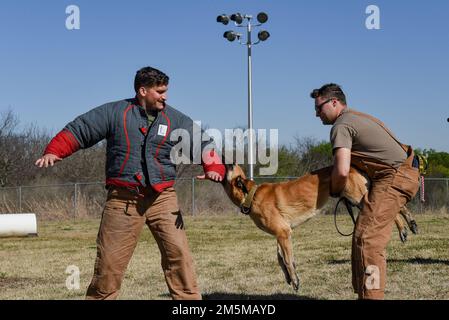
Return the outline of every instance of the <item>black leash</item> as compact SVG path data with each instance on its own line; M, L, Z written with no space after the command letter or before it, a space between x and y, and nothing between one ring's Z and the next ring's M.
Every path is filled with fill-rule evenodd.
M339 229L337 225L337 212L340 202L343 200L347 210L353 222L353 223L355 227L356 222L352 208L352 206L350 202L345 198L340 198L338 201L334 210L334 221L335 227L338 233L343 236L350 236L355 232L353 231L348 234L343 234Z

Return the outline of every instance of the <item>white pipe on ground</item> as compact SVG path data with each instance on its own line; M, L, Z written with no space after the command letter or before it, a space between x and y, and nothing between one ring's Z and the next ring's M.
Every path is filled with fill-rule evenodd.
M26 214L0 214L0 237L12 237L33 236L37 236L37 224L36 215L33 213L28 213Z

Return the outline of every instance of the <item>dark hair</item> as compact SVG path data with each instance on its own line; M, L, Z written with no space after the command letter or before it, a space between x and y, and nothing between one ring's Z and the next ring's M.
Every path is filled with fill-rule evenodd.
M311 98L314 98L321 97L325 99L335 98L339 100L342 104L346 105L346 98L344 93L339 85L332 83L331 83L323 85L320 89L315 89L310 93Z
M137 71L134 82L134 87L136 94L140 87L152 87L157 86L168 85L169 77L164 73L154 68L150 67L144 67Z

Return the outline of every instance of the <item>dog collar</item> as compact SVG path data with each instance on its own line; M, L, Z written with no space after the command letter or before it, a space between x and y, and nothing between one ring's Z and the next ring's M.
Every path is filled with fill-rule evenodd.
M250 212L253 199L256 191L258 187L257 185L254 185L246 196L245 199L244 203L242 204L240 208L242 213L247 215Z

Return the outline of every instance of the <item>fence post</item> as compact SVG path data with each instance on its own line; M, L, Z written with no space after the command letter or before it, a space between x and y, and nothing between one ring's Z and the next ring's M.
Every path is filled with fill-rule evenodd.
M195 215L195 177L192 177L191 184L191 203L192 209L191 207L192 212L192 216Z
M421 199L422 189L422 185L421 181L422 177L421 175L419 178L419 185L418 198L419 208L419 212L422 213L422 204Z
M19 213L22 213L22 186L19 186L18 190L19 194Z
M76 219L77 207L77 198L78 192L77 187L77 183L75 183L74 186L74 216L73 214L74 219Z
M449 179L446 179L446 183L447 195L447 199L449 199Z

